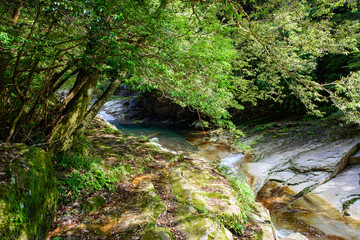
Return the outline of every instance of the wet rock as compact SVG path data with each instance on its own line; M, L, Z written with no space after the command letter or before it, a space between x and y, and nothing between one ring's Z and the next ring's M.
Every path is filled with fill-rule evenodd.
M336 174L345 168L348 162L350 157L357 149L357 144L359 143L360 139L351 139L347 140L342 140L330 143L314 149L300 153L296 158L291 159L290 164L290 168L302 173L306 172L315 171L321 171L330 172Z
M307 238L301 234L299 233L295 233L291 234L281 240L308 240L308 238Z
M273 163L260 162L257 162L253 163L248 163L244 164L244 169L246 173L250 176L252 189L254 189L254 193L257 194L266 182L268 179L270 170L277 164Z
M253 187L257 193L267 180L276 181L288 186L295 194L305 194L333 177L346 167L349 162L350 157L357 149L360 138L339 140L331 143L326 142L322 142L311 145L307 144L295 146L291 145L288 150L284 150L281 143L273 152L253 163L245 164L245 170L253 179ZM278 140L281 142L285 140Z
M351 202L349 206L346 209L345 214L347 215L347 213L354 223L356 220L356 224L359 228L360 224L360 202L359 195L358 193L357 197L353 197L349 200L351 201L352 200L356 202ZM345 216L346 219L348 217L346 216Z
M342 214L336 210L333 206L329 204L321 198L313 194L309 194L304 197L298 199L292 204L295 209L302 210L300 211L294 211L294 217L298 219L312 229L316 230L324 235L323 238L327 237L337 239L349 239L360 240L360 229L353 224L346 220Z
M190 111L187 107L183 107L177 104L172 102L170 99L164 98L162 92L153 91L152 92L143 94L137 98L136 107L136 112L133 116L137 119L146 119L150 121L157 121L166 122L166 124L173 124L186 126L195 121L198 117L197 112Z
M345 215L345 218L351 223L358 226L360 229L360 201L356 200L360 198L360 166L359 165L353 166L347 168L339 174L334 178L322 185L313 190L311 196L320 198L326 202L326 204L337 210L341 216Z
M136 96L131 96L129 97L125 97L120 99L109 101L105 103L101 110L101 114L102 116L105 120L126 119L130 118L137 112L135 111L131 111L131 110L136 104L136 99L135 101Z
M254 148L254 162L246 163L241 164L252 181L252 185L257 193L260 189L258 197L271 210L274 221L277 227L299 231L305 229L312 236L330 237L348 239L360 239L359 209L360 202L359 175L359 166L347 167L351 164L355 164L360 154L359 149L360 138L358 134L341 138L338 135L336 140L328 135L326 129L319 131L305 125L303 129L293 129L284 134L282 129L273 131L274 134L267 134L260 137L258 133L246 138L250 143L256 141ZM268 190L267 197L262 195ZM301 230L296 225L303 226ZM304 132L313 133L304 135Z

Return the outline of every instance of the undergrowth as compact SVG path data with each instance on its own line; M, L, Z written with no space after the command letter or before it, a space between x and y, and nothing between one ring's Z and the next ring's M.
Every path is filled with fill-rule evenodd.
M96 191L107 189L110 190L114 190L114 185L126 172L125 167L120 165L116 167L112 167L111 169L104 169L101 158L90 151L92 145L84 138L80 138L74 145L72 149L59 155L56 160L58 184L59 200L61 202L72 202L79 199L87 197Z

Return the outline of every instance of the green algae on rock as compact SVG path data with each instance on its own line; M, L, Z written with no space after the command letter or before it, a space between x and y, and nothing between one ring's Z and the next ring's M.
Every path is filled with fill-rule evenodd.
M4 159L5 163L4 169L6 180L0 184L0 239L45 239L50 228L56 211L57 196L56 179L52 163L49 155L43 150L39 148L29 148L22 144L20 151L18 147L12 149L12 153L16 156L9 159Z

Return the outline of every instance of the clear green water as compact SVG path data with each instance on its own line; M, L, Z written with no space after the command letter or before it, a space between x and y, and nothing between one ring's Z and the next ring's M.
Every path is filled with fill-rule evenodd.
M111 123L124 133L128 135L133 135L139 137L145 137L150 140L156 138L158 139L158 143L162 145L163 147L172 151L187 153L196 152L198 149L197 145L191 143L187 140L191 134L189 130L179 130L165 125L155 124L149 124L123 123L119 121L114 120L109 122Z

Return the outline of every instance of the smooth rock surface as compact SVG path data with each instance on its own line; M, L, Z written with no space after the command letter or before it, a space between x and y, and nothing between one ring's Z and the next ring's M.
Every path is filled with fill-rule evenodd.
M350 166L340 173L334 178L318 187L312 191L312 195L314 195L324 200L328 204L332 207L336 209L339 213L343 215L345 209L346 217L349 221L352 217L352 222L360 226L360 201L356 201L350 205L350 203L360 197L360 165L355 166Z
M299 193L309 188L309 190L327 181L345 168L349 161L350 157L357 149L360 138L355 138L353 139L347 139L329 143L318 143L311 147L306 144L297 146L294 150L292 146L292 154L288 151L283 154L278 154L278 162L274 164L274 156L266 157L255 163L251 163L247 165L247 172L254 177L254 184L255 189L259 189L269 176L269 180L281 182L284 184L288 185L295 194Z
M270 210L277 228L303 233L307 236L314 236L318 234L324 238L329 237L348 239L360 239L360 199L360 185L359 180L360 166L350 164L357 164L357 160L360 156L360 134L354 130L352 134L347 135L340 132L337 136L327 128L316 127L301 123L294 127L278 128L265 131L261 133L251 133L249 137L244 138L244 142L251 144L256 143L253 147L254 161L242 163L242 168L251 180L252 185L259 198Z
M308 240L308 238L307 238L301 234L299 233L295 233L291 234L281 240Z

